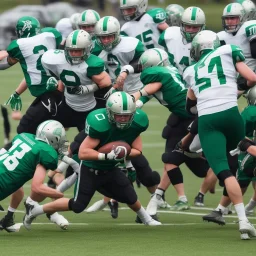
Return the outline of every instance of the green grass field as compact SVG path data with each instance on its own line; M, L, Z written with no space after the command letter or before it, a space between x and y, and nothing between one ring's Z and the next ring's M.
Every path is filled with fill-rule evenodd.
M118 255L139 256L164 255L191 256L244 255L255 255L255 241L241 241L235 215L230 216L226 218L227 225L223 227L213 224L203 222L200 216L207 213L216 206L223 190L217 186L215 194L205 195L205 208L193 208L187 212L172 212L165 210L159 213L160 219L164 225L160 227L148 227L143 225L135 224L135 215L132 211L128 210L126 205L120 205L119 219L112 219L108 210L92 214L81 213L77 215L71 212L62 214L71 222L68 231L63 231L53 224L43 215L37 218L30 232L23 227L16 233L0 232L1 255L28 255L46 256L57 255L65 256L76 255L106 255L114 256ZM162 172L161 154L164 148L164 142L160 135L168 114L167 110L153 101L143 108L149 114L150 126L143 136L144 146L143 151L148 158L153 169ZM18 65L5 71L1 71L1 99L0 103L4 103L15 89L22 78L22 73ZM182 166L187 197L192 206L194 198L198 191L202 180L195 177L189 170ZM143 205L146 206L150 197L145 188L136 189ZM167 201L172 205L176 200L176 194L171 186L166 193ZM22 96L24 112L32 100L32 98L27 91ZM15 216L16 222L21 222L24 214L24 208L22 204ZM76 133L76 129L69 129L68 136L71 141ZM12 121L12 136L15 135L17 121ZM25 186L25 196L29 196L30 186L28 182ZM245 203L249 200L252 193L251 187L245 197ZM3 140L2 120L0 120L0 141ZM10 200L6 199L1 204L6 210ZM64 194L71 198L74 190L70 189ZM96 194L91 203L100 199L102 195ZM245 101L241 99L239 104L242 109L245 105ZM252 216L251 221L256 225L256 218ZM6 213L0 213L1 218Z

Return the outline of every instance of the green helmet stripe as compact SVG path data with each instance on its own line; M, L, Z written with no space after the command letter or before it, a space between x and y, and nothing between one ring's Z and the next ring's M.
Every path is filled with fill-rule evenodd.
M227 11L228 13L231 12L232 6L232 4L229 4L227 7Z
M107 25L109 18L110 17L105 17L103 21L103 31L106 32L107 30Z
M97 21L101 18L100 17L98 13L94 11L93 12L95 17Z
M191 16L191 20L196 20L196 18L197 8L195 7L193 7Z
M128 110L128 103L126 93L122 92L121 93L123 104L123 110Z
M155 50L159 55L161 61L162 61L162 57L160 51L159 53L159 49L158 51L155 47L153 50Z
M123 5L127 4L126 3L126 0L123 0Z
M72 45L76 45L77 41L77 37L78 37L79 30L75 30L77 31L74 31L74 33L72 37Z
M86 12L85 10L82 14L82 21L85 21L86 19L87 10Z

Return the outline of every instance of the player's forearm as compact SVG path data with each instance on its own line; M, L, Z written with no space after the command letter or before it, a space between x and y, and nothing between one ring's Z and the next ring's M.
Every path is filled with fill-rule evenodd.
M256 146L250 146L247 150L248 153L255 157L256 157Z
M38 186L32 186L32 191L38 194L42 195L46 197L55 198L53 199L57 198L61 198L63 197L63 193L61 193L61 192L51 188L43 184L42 184Z
M26 80L25 82L25 78L23 78L23 79L15 91L20 95L28 88L27 85Z
M131 152L127 158L129 159L132 158L136 157L142 154L142 152L140 150L133 148L132 147Z
M103 88L111 86L112 82L111 84L111 79L108 73L105 71L98 75L94 75L92 78L92 81L96 83L100 88Z
M80 160L99 160L99 152L93 149L85 148L87 149L83 149L81 150L80 148L78 156Z

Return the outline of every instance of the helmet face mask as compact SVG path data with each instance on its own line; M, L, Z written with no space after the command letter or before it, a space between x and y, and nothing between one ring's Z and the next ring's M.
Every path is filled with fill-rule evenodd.
M46 142L48 144L58 151L59 149L63 147L64 143L67 141L66 136L65 130L63 126L60 122L53 120L47 120L39 125L37 129L35 139L38 140Z
M191 47L190 54L191 58L197 61L200 59L203 50L212 50L217 49L220 45L220 41L216 33L212 31L206 30L199 32L194 38L192 42Z
M142 15L144 13L145 13L148 6L148 0L120 0L120 10L124 20L127 21L131 21L136 19ZM132 10L130 9L134 9L135 10Z
M136 110L136 106L134 97L133 97L127 93L122 91L123 92L116 92L111 95L110 96L107 101L106 106L107 113L109 122L116 126L119 129L123 130L127 129L131 126Z
M183 37L188 43L191 42L192 42L193 38L201 31L205 29L205 15L203 11L199 7L195 7L191 6L193 7L189 7L186 9L184 11L181 18L181 33ZM187 29L188 27L192 29L192 31L187 31ZM193 28L197 28L195 29L193 29Z
M184 11L184 8L181 6L177 4L172 4L166 7L166 9L167 18L166 19L166 23L170 26L181 26L181 18Z
M97 11L91 10L87 10L83 12L79 15L78 22L77 22L79 29L85 30L87 32L92 36L94 35L94 30L96 23L100 20L100 16Z
M65 55L67 62L73 65L79 64L86 60L90 55L90 53L92 49L92 43L91 36L86 31L82 30L76 30L69 34L69 35L66 40L65 49L64 48ZM74 52L79 52L80 50L80 55L79 55Z
M238 3L231 3L224 8L222 18L222 23L224 30L228 33L236 33L240 28L244 22L246 18L245 13L245 11L242 5Z
M164 50L157 48L153 48L145 51L141 56L139 60L139 65L141 65L142 69L143 70L150 67L159 66L170 66L168 55Z
M18 38L26 38L34 36L40 33L40 23L36 18L29 16L24 16L17 21L16 26L16 33Z
M95 33L96 39L98 43L103 49L107 51L111 51L116 45L118 45L121 39L120 36L120 24L118 20L115 17L111 16L105 16L98 21L95 27Z

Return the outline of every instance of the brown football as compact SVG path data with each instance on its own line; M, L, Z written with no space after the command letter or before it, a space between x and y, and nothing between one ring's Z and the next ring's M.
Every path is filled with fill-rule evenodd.
M126 148L127 152L127 157L130 154L131 150L131 148L129 144L123 141L113 141L115 142L110 142L104 145L98 149L98 152L103 153L110 153L112 149L114 149L118 146L122 146ZM125 153L124 149L123 151L122 149L121 151L118 155L118 159L119 157L120 159L124 157Z

